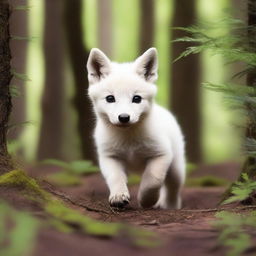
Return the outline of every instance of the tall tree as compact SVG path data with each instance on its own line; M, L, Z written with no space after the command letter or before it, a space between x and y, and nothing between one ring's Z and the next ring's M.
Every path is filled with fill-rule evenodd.
M256 47L256 0L249 0L247 1L248 13L248 31L247 35L249 44L249 50L255 53ZM256 164L256 160L255 156L248 156L246 160L243 168L242 173L244 173L244 172L248 174L250 178L256 179L256 172L255 168ZM249 119L247 125L246 134L246 138L256 140L256 126L255 117ZM256 87L256 66L252 67L247 74L246 81L247 85L252 87ZM249 104L247 104L248 111L252 111L255 116L255 112L253 112L255 107Z
M155 16L154 13L154 7L155 0L140 0L140 43L139 41L140 47L140 51L141 53L145 51L149 48L153 46L154 36L154 32L155 28L154 21Z
M45 0L45 12L44 35L45 75L44 89L42 99L42 119L39 143L38 146L38 159L50 158L62 158L63 121L64 87L63 71L64 61L63 42L62 19L62 0Z
M98 28L98 36L99 48L109 56L111 57L112 55L112 40L113 36L112 29L112 0L107 0L101 1L103 0L98 0L98 23L99 21Z
M200 59L199 55L191 55L186 58L180 60L171 65L172 78L171 81L171 108L175 115L176 115L185 135L187 156L189 161L197 163L201 161L201 126L200 103L201 103L199 86L200 84ZM188 1L184 0L176 0L175 3L173 25L173 27L185 27L190 26L195 23L196 15L196 0L192 0ZM191 44L184 42L182 43L174 43L172 49L173 61ZM186 33L180 30L173 30L173 39L179 38L185 36Z
M75 83L75 91L74 104L78 114L78 130L81 140L81 146L83 158L88 159L95 160L95 152L92 137L92 132L94 125L94 118L90 101L86 94L86 90L88 86L87 76L85 71L86 67L86 63L89 53L85 48L83 42L82 12L82 1L80 0L73 1L65 0L64 20L65 24L67 44L69 52L71 65L72 67Z
M10 38L9 29L9 23L10 11L9 2L6 0L2 0L0 3L0 63L0 174L9 171L12 165L8 155L6 141L6 135L9 116L11 112L11 106L12 108L11 99L9 86L12 77L11 73L10 68L11 55L9 45Z
M27 0L9 0L13 10L10 19L10 33L13 38L10 42L10 46L12 54L12 59L11 64L12 68L18 73L22 74L26 73L26 66L27 46L27 42L26 38L28 35L28 12L22 9L16 8L19 6L27 6ZM18 125L26 121L25 108L25 81L18 79L14 77L12 80L13 85L18 87L19 97L15 97L12 99L13 105L12 112L10 118L10 124L15 126L15 129L8 133L8 139L18 139L19 136L22 130L22 126ZM20 38L19 40L15 39L15 37Z

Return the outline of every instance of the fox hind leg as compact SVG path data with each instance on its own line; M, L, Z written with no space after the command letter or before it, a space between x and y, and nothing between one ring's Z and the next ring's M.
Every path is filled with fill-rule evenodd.
M184 161L176 162L174 161L168 171L165 178L164 184L161 189L159 199L155 207L159 207L163 209L180 209L181 207L182 200L181 199L181 189L185 179L185 165Z
M160 195L160 192L161 188L164 184L167 172L169 168L171 161L169 157L164 156L160 156L150 160L147 164L146 168L142 176L141 184L140 185L138 195L138 200L140 205L144 208L149 208L154 206L158 200Z

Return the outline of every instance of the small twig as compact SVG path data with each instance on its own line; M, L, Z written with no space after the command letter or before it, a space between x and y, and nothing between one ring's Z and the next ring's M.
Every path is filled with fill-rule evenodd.
M76 206L78 206L82 208L84 208L88 211L91 211L101 213L108 214L110 213L104 210L98 209L89 206L82 203L76 202L73 200L68 196L62 192L58 191L52 188L55 187L52 184L45 180L42 181L47 184L49 187L50 192L55 195L62 198L63 200L67 201Z

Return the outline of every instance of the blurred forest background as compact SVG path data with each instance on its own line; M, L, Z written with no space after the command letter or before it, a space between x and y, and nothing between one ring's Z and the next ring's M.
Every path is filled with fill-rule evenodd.
M94 122L90 104L86 95L87 83L86 63L88 54L92 47L97 47L104 51L111 59L118 62L131 61L148 48L153 46L157 48L159 53L159 73L157 102L173 111L182 126L186 138L188 161L195 163L213 163L234 160L239 156L240 144L239 130L233 129L239 118L236 113L232 112L226 107L220 94L204 89L200 82L222 83L228 81L238 67L226 65L221 56L213 56L207 51L200 55L193 55L173 63L174 59L187 47L186 43L174 43L170 41L185 35L172 27L188 27L198 22L203 23L221 20L228 15L241 18L246 14L246 2L241 0L191 0L187 1L183 0L131 0L127 1L113 0L12 0L13 12L10 22L11 28L11 35L15 40L11 40L13 79L11 84L12 94L17 96L13 99L13 108L10 124L8 150L29 162L50 158L66 160L85 159L95 159L91 136ZM28 11L23 12L14 6L29 5ZM223 32L229 27L222 27Z

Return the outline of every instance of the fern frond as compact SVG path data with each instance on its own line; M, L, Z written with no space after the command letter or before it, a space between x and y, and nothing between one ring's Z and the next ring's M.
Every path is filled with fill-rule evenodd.
M13 10L22 11L29 11L32 7L33 6L25 5L19 5L15 7L14 6Z
M11 69L11 72L14 77L20 80L25 81L31 81L31 79L25 74L16 72L15 69Z
M21 36L17 36L11 35L11 39L14 40L22 40L31 41L37 38L38 37L31 37Z

